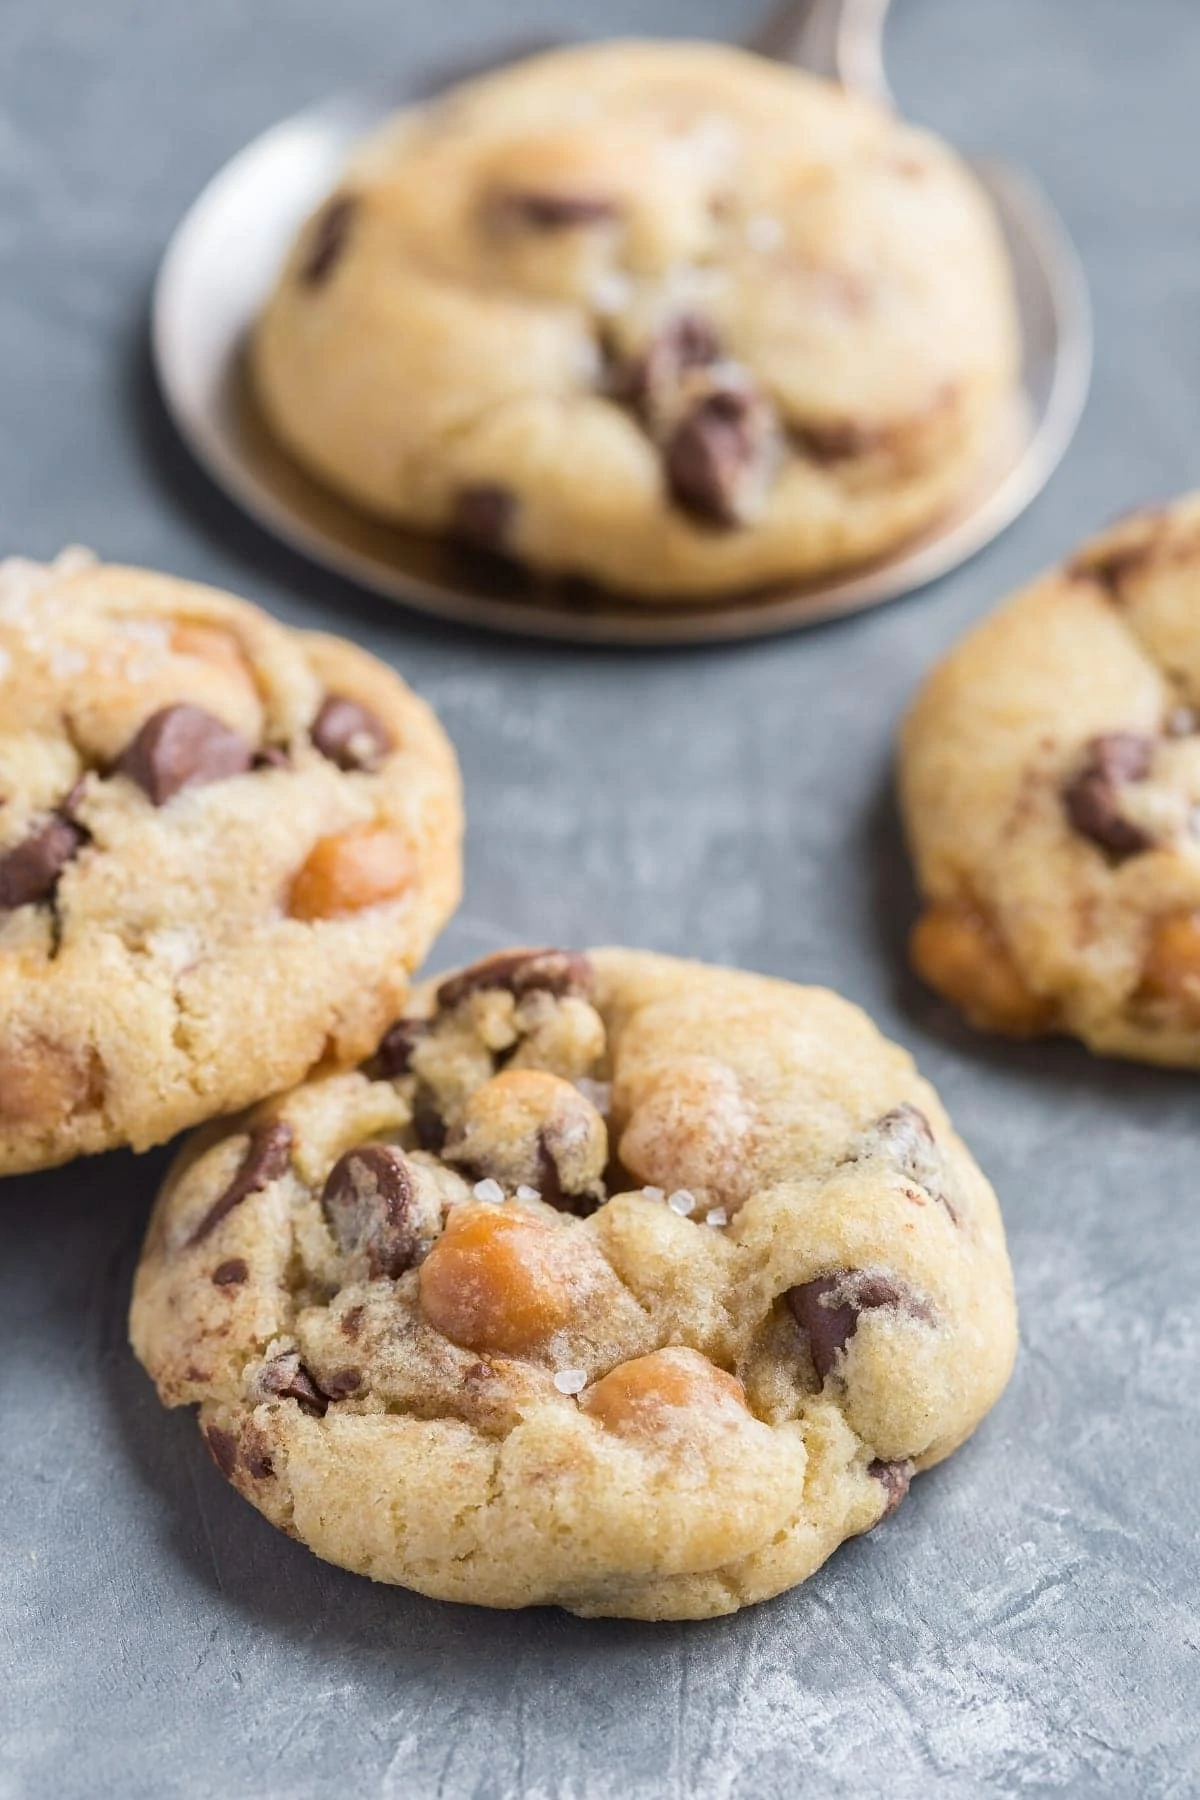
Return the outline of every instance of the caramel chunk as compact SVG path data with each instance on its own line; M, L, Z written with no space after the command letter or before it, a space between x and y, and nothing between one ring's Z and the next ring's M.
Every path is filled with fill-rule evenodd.
M1191 1022L1200 1022L1200 912L1180 912L1163 916L1154 927L1150 937L1143 966L1139 998L1170 1002Z
M357 826L319 839L293 879L288 899L288 911L292 917L309 922L353 913L398 897L409 887L414 870L410 844L398 831L386 825Z
M1037 1034L1050 1028L1053 1009L1047 1000L1029 991L994 927L979 912L965 907L935 906L919 917L912 934L909 951L916 971L927 983L958 1007L975 1027L1017 1037Z
M451 1210L445 1229L420 1269L420 1302L428 1322L450 1339L477 1352L489 1351L518 1356L535 1352L574 1318L579 1291L578 1246L558 1227L522 1209L465 1203Z
M11 1126L26 1126L50 1130L86 1107L99 1104L102 1090L101 1073L97 1059L81 1060L63 1045L38 1038L0 1047L0 1123Z
M535 1069L512 1069L496 1075L471 1094L462 1119L446 1139L443 1156L475 1177L492 1177L511 1192L522 1184L537 1189L542 1199L564 1210L587 1213L604 1198L603 1175L608 1157L607 1129L597 1109L569 1081Z
M622 1363L587 1390L580 1403L582 1409L608 1429L628 1435L659 1436L672 1413L728 1413L731 1406L746 1411L745 1392L740 1382L691 1348L671 1347Z

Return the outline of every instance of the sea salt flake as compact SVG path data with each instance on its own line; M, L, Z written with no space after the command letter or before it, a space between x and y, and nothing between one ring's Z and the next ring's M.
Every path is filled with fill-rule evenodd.
M527 1184L520 1184L516 1189L516 1199L520 1201L529 1202L540 1200L541 1196L539 1190Z
M576 1395L586 1386L587 1376L585 1369L573 1368L557 1371L553 1378L554 1386L562 1393L566 1395Z
M504 1192L499 1183L493 1178L486 1178L475 1183L472 1191L476 1199L487 1204L501 1204L505 1200Z
M586 1077L579 1077L575 1084L577 1091L595 1107L602 1115L606 1115L610 1109L612 1096L612 1083L599 1081Z
M694 1195L687 1189L679 1189L672 1192L667 1199L667 1206L674 1213L681 1216L686 1216L690 1214L695 1205Z
M646 1199L657 1202L665 1199L665 1192L661 1187L651 1186L644 1186L641 1191Z
M723 1207L710 1208L705 1215L705 1222L708 1226L716 1228L726 1226L728 1222L728 1211Z

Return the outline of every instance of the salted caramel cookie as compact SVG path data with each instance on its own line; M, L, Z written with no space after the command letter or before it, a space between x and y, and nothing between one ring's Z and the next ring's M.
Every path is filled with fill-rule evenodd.
M630 42L563 49L510 67L401 115L354 159L339 186L302 230L254 334L250 370L259 402L278 439L320 479L372 514L509 555L538 570L582 576L646 598L678 599L826 572L886 551L927 524L969 484L1012 399L1017 339L1008 267L991 209L971 174L945 144L832 85L729 47Z
M1135 515L1089 542L1075 558L1018 594L959 644L926 682L903 729L900 773L904 810L925 906L911 942L916 969L982 1029L1025 1035L1055 1031L1076 1035L1098 1052L1200 1068L1200 496Z
M502 1607L555 1603L582 1614L676 1619L725 1613L803 1581L846 1537L869 1530L901 1503L913 1474L945 1458L978 1424L1006 1383L1016 1343L1011 1279L996 1200L928 1086L857 1009L824 991L638 952L505 951L421 991L360 1071L312 1081L194 1139L167 1178L136 1276L132 1341L167 1405L199 1403L201 1428L218 1467L268 1519L334 1563L438 1597Z
M155 573L100 565L84 552L67 552L50 567L12 559L0 565L0 1173L35 1168L122 1144L144 1149L183 1128L293 1084L324 1058L354 1063L401 1004L408 976L458 899L460 819L454 754L431 713L390 670L342 639L289 631L241 600Z

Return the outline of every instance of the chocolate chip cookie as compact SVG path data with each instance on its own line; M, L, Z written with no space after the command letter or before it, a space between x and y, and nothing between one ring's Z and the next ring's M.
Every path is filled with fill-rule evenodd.
M147 1147L188 1126L294 1083L324 1058L353 1063L373 1045L459 892L460 803L454 754L431 713L388 668L341 639L287 630L244 601L150 572L103 566L74 551L48 566L11 559L0 567L0 1173L40 1167L120 1144Z
M916 969L981 1028L1016 1035L1069 1032L1099 1052L1200 1068L1200 496L1136 514L1093 540L1065 566L1040 578L977 628L934 670L904 727L901 758L903 804L925 906L911 942Z
M1011 1279L996 1200L928 1086L858 1010L825 991L631 951L519 950L501 953L420 991L359 1071L322 1077L196 1136L167 1177L136 1278L132 1343L168 1405L195 1403L216 1465L266 1517L334 1563L438 1597L502 1607L555 1603L582 1614L676 1619L725 1613L803 1581L846 1537L869 1530L901 1504L913 1475L946 1457L977 1425L1006 1384L1016 1343Z
M834 86L730 48L697 44L622 43L565 49L515 65L402 115L354 159L338 189L303 228L253 338L251 378L276 436L317 477L372 514L512 557L537 570L580 576L647 598L679 599L823 573L886 552L931 521L968 485L1012 402L1017 339L1008 267L986 197L946 145Z

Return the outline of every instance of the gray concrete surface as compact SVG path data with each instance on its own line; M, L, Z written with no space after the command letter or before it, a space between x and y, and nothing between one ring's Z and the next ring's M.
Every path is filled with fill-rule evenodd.
M386 64L445 62L504 31L653 29L735 35L752 14L728 0L460 0L456 7L360 0L5 1L0 28L0 546L41 555L69 540L239 589L292 621L342 627L397 664L437 705L461 749L471 813L467 900L439 961L515 940L625 940L837 984L915 1051L1001 1191L1023 1305L1023 1351L1011 1390L975 1442L921 1483L888 1529L848 1547L802 1590L724 1623L652 1628L454 1609L352 1579L280 1538L223 1484L186 1417L164 1415L123 1342L126 1291L163 1155L108 1158L0 1189L0 1793L8 1800L312 1797L796 1800L798 1796L1191 1795L1199 1791L1200 1222L1194 1080L1094 1062L1072 1046L1013 1048L976 1042L904 974L898 950L912 903L888 788L891 729L907 694L939 650L1013 584L1127 503L1185 488L1200 472L1200 181L1196 161L1200 10L1186 0L899 0L890 46L896 84L909 110L967 144L1029 160L1077 233L1094 288L1099 336L1097 383L1079 439L1048 493L993 549L924 596L839 628L745 649L642 657L527 647L430 627L311 570L243 521L193 471L164 424L146 369L145 306L156 257L177 216L215 166L272 119Z

